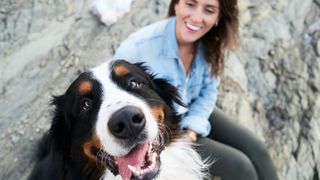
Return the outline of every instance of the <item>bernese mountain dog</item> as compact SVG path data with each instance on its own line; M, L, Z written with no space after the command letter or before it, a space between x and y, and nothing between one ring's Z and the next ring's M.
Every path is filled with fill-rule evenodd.
M177 127L179 118L173 110L173 103L183 105L178 95L177 90L165 80L157 78L148 72L147 68L141 63L132 64L123 60L114 60L105 63L87 72L80 74L63 95L54 97L52 103L55 107L53 120L50 128L40 141L36 164L29 178L31 180L78 180L87 179L124 180L149 180L153 179L166 180L184 180L203 179L207 174L205 173L206 165L189 143L182 138Z

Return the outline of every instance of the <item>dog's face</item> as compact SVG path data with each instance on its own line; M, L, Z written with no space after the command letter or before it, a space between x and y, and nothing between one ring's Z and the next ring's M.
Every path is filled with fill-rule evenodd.
M164 148L165 144L169 143L177 133L176 124L173 120L172 102L182 104L178 96L175 88L165 81L160 79L155 79L153 75L148 74L143 66L138 64L131 64L123 60L119 60L104 64L88 72L82 74L73 82L64 95L56 97L53 103L56 107L54 120L51 128L51 132L55 149L60 151L66 159L70 158L74 161L82 163L81 167L87 176L101 176L105 169L109 169L113 174L120 174L123 180L134 179L151 179L157 176L161 165L160 153Z

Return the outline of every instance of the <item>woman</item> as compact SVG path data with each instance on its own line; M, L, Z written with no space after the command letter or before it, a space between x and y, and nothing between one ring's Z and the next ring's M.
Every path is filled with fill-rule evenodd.
M215 176L219 176L226 180L253 180L257 179L266 180L274 180L278 179L274 168L265 146L246 130L232 122L229 118L222 114L215 106L218 91L219 77L223 73L224 59L223 55L226 49L232 50L237 45L238 33L238 15L237 0L172 0L170 5L168 14L169 18L148 26L133 34L120 45L115 54L114 59L124 59L134 62L139 62L144 61L151 71L156 73L158 77L163 78L168 80L177 87L184 102L188 104L188 109L177 105L176 110L180 114L182 119L180 126L185 133L187 139L201 145L196 148L203 158L212 157L217 160L210 168L210 173Z

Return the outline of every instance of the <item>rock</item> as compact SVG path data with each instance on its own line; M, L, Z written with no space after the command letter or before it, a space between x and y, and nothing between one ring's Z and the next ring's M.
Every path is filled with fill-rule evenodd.
M243 91L247 91L247 86L248 82L245 71L244 67L239 60L239 59L236 54L233 53L229 55L227 60L226 61L225 66L225 70L224 75L229 77L239 84Z
M292 24L293 26L292 30L294 31L295 35L298 35L300 31L301 32L302 32L304 27L304 19L310 11L313 4L313 1L311 0L305 0L304 3L300 3L302 2L298 0L293 0L288 2L285 13L286 13L287 16L286 16Z
M320 38L319 38L316 44L317 51L316 51L319 57L320 55Z
M240 22L240 26L244 26L248 24L252 19L250 11L246 10L242 12L241 11L240 18L241 16Z
M253 6L253 4L248 0L240 0L242 1L238 1L238 5L239 11L243 11L248 9L248 8Z

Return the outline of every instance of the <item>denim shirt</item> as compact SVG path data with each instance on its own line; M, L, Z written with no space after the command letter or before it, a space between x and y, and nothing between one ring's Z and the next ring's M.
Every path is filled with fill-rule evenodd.
M144 62L149 68L152 73L156 74L156 78L162 78L167 80L176 87L177 87L183 102L189 105L187 109L179 105L175 104L175 110L182 116L182 120L179 125L181 129L189 128L193 130L203 137L208 135L211 129L208 119L213 110L214 109L217 97L217 88L219 84L219 80L210 76L210 68L204 58L203 50L199 47L192 63L191 68L187 75L179 55L178 45L175 34L175 17L172 17L147 26L129 36L120 46L116 51L113 59L124 59L132 63L139 62Z

